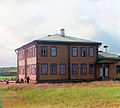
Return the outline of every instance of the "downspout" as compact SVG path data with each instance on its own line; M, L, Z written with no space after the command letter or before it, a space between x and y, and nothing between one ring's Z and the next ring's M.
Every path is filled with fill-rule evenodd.
M25 62L25 78L27 78L27 55L26 48L23 47L23 48L25 52L24 58Z
M15 52L17 55L17 76L18 80L19 78L18 72L19 68L18 65L19 67L18 56L18 51L16 49Z
M96 57L95 70L95 80L97 80L97 74L98 68L97 67L98 55L98 45L97 48L96 53Z
M38 56L38 49L37 42L33 43L35 44L36 50L36 83L39 83L39 69Z
M70 42L68 45L68 80L70 81L71 80L70 71Z

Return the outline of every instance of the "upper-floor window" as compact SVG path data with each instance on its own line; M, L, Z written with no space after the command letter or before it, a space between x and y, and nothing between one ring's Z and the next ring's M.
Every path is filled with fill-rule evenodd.
M65 64L61 64L60 67L60 74L65 74L66 72L65 73L66 68L65 70Z
M48 74L47 71L47 64L41 64L41 74L46 75L44 74Z
M57 64L51 64L51 75L56 75L57 73Z
M72 47L72 56L75 56L73 57L78 56L78 48L74 47L73 49Z
M116 74L120 74L120 65L117 65L116 68Z
M87 73L86 64L81 64L81 74L83 75Z
M34 48L28 48L27 51L27 55L28 59L30 57L35 57L36 55L36 47L32 47Z
M81 56L84 57L86 56L86 48L81 48Z
M36 47L34 47L34 51L33 55L35 58L36 54Z
M90 65L89 69L89 73L92 74L94 74L95 69L94 71L94 65Z
M78 64L73 64L72 67L72 73L73 75L78 74Z
M94 48L89 48L89 54L92 58L94 55Z
M21 60L25 58L24 55L25 57L25 51L20 51L18 54L18 59Z
M57 50L56 52L56 47L51 47L51 56L56 56Z
M47 47L46 46L42 46L41 49L41 56L47 56Z

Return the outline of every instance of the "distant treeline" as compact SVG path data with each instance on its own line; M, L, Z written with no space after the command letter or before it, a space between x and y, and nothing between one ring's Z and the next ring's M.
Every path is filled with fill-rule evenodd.
M0 73L0 76L17 76L17 72L2 72L4 73Z
M0 68L0 76L17 76L17 68L15 67L2 67L4 68Z
M2 67L4 68L0 68L0 73L6 72L4 73L8 72L12 73L13 71L13 73L17 72L17 67Z

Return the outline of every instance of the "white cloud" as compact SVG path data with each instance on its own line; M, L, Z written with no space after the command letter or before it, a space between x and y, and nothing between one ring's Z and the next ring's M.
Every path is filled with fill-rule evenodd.
M118 0L0 0L0 53L0 66L7 66L11 65L15 66L16 64L16 58L14 50L15 49L28 42L41 37L42 36L50 34L58 33L60 28L65 28L66 32L66 35L76 36L81 38L90 39L101 41L104 41L104 43L108 43L112 46L113 42L109 43L108 42L114 38L118 40L120 36L120 9L119 4L120 6L120 1ZM103 36L103 32L105 37L107 37L105 41L101 38L100 37L101 33ZM108 37L109 38L111 39L107 42ZM114 49L110 49L111 52Z

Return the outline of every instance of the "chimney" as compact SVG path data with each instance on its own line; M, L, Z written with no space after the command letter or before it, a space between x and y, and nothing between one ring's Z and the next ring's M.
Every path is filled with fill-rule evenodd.
M108 46L104 46L104 52L106 52L107 54Z
M63 38L65 35L65 30L63 29L60 30L60 34Z

